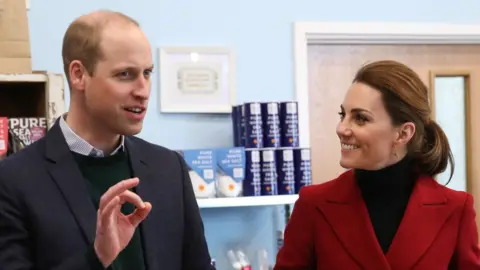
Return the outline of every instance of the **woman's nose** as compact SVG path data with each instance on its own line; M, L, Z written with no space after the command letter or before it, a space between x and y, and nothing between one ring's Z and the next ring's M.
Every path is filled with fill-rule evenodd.
M349 124L345 121L343 120L339 122L336 129L336 132L339 137L344 136L349 136L351 134L351 130Z

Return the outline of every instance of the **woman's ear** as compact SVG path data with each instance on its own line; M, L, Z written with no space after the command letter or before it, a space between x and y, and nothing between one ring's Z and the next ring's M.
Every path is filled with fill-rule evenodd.
M415 133L415 124L411 122L407 122L398 127L397 136L396 141L395 139L395 144L400 145L407 145L408 143L414 135Z

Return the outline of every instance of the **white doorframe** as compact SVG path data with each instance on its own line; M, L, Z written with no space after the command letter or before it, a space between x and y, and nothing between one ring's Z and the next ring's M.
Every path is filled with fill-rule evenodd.
M480 25L472 25L417 23L397 23L375 22L366 23L364 22L353 23L331 22L297 22L294 26L294 68L296 99L298 103L299 123L300 141L301 147L310 147L309 108L308 95L309 97L307 46L314 44L480 44Z

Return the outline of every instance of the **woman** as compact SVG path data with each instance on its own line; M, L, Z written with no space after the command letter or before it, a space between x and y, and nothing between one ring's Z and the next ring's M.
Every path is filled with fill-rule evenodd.
M340 121L336 130L341 146L341 167L352 168L333 180L319 185L308 186L302 189L285 232L284 244L277 256L276 270L296 269L349 270L363 269L370 270L439 270L446 269L469 270L480 269L480 254L472 196L464 192L455 191L437 183L433 177L446 169L449 161L453 172L453 160L448 140L441 127L430 118L431 112L428 101L428 89L416 73L406 66L394 61L380 61L366 65L358 71L340 107Z

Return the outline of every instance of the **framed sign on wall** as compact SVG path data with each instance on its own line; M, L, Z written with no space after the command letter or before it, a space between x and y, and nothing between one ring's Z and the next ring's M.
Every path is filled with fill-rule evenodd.
M161 112L168 113L231 113L231 107L236 103L235 72L235 56L231 49L224 47L163 47L159 49L159 59L160 67L159 96Z

